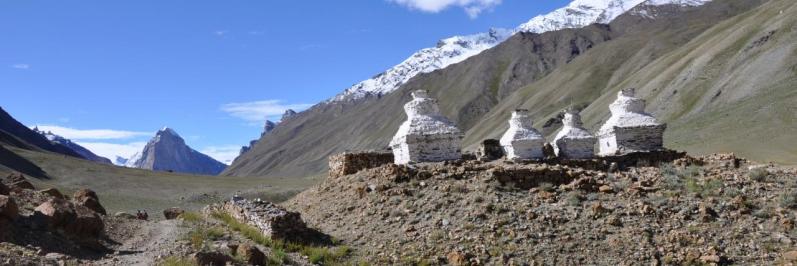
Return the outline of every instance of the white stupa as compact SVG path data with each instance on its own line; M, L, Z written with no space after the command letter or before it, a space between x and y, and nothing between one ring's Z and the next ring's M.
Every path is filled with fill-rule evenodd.
M583 128L583 124L579 112L573 109L565 110L563 121L563 127L556 136L553 142L554 151L559 158L576 159L583 159L592 158L594 155L594 149L596 138L590 132Z
M461 159L461 147L462 133L454 124L441 114L436 100L428 96L428 92L424 90L412 91L413 100L405 104L404 108L408 118L400 127L390 143L396 164L406 164L412 162L432 162Z
M617 100L610 105L611 116L601 128L598 133L599 145L599 155L605 156L612 155L619 155L632 152L648 151L663 150L663 133L666 128L666 124L661 124L651 115L644 112L646 102L642 99L634 97L635 93L634 89L627 89L619 92Z
M508 159L544 159L543 148L545 140L541 133L536 130L532 127L533 122L528 114L528 110L522 109L518 109L513 112L509 121L510 127L500 139L500 143L504 150Z

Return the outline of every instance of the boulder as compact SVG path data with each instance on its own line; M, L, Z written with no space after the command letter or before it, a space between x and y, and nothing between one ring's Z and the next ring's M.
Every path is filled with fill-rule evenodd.
M92 198L96 200L99 200L97 194L93 191L89 189L85 188L78 190L73 194L73 198L74 200L78 200L84 198Z
M61 199L51 198L34 209L34 218L38 221L43 223L50 228L56 228L66 226L76 218L75 212L70 203Z
M54 188L48 188L50 189L46 189L38 191L40 193L48 195L52 197L60 199L64 199L65 198L63 194L58 190Z
M4 184L2 183L0 183L0 195L9 195L10 191L10 188Z
M183 209L176 207L171 207L173 208L169 208L163 211L164 217L168 220L176 219L177 218L186 211L183 210Z
M266 255L256 247L252 245L248 244L242 244L237 247L236 255L242 259L246 263L250 265L266 265Z
M75 218L66 225L64 229L67 234L81 238L96 238L102 233L104 226L102 219L98 213L84 206L78 205L74 206Z
M191 258L197 265L208 266L225 266L228 262L232 262L233 258L225 254L220 253L216 252L197 252L192 255Z
M97 194L93 191L89 189L84 189L79 190L74 193L73 198L74 203L78 205L86 207L98 213L103 215L107 215L107 213L103 206L100 203Z
M0 218L4 219L13 220L17 218L19 214L18 211L18 207L16 203L13 199L9 197L4 195L0 195Z

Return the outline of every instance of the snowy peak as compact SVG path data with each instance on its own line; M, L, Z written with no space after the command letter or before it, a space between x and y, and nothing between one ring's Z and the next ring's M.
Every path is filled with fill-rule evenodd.
M440 40L435 47L422 49L412 55L404 61L382 73L356 84L326 102L335 102L359 99L368 96L380 96L391 92L418 74L431 72L462 61L502 42L517 32L541 33L570 28L580 28L595 23L608 23L628 11L641 4L655 6L672 4L684 6L699 6L712 0L575 0L566 6L546 14L537 16L513 30L501 29L492 29L488 32L463 36L456 36Z
M712 0L575 0L566 6L544 15L537 16L515 29L519 32L525 32L540 33L570 28L580 28L595 23L607 24L619 16L639 5L658 6L671 4L685 6L699 6Z
M435 47L422 49L398 65L370 79L358 83L339 94L329 101L342 101L361 98L370 95L379 96L391 92L418 74L426 73L455 64L494 46L503 41L513 34L513 30L501 29L492 29L488 32L463 36L456 36L440 40Z
M34 127L32 130L37 133L43 136L52 143L58 144L66 147L70 149L84 158L88 160L105 164L111 164L112 162L108 159L97 155L92 152L84 147L74 142L59 135L53 133L49 131L41 131L38 127Z

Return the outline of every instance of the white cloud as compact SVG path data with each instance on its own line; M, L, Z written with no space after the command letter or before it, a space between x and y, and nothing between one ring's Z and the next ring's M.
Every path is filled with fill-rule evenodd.
M230 31L224 30L217 30L212 33L215 35L221 37L225 36Z
M230 165L234 159L238 156L241 148L240 146L234 146L231 145L227 146L213 146L207 147L199 151L225 164Z
M101 156L109 159L114 162L117 156L124 158L130 158L134 154L142 151L147 142L134 142L123 144L106 143L98 142L89 142L77 141L76 143L88 149L94 153Z
M435 13L439 12L447 8L454 6L463 8L470 18L476 18L482 12L501 4L502 0L388 0L408 7L426 12Z
M113 139L126 139L130 138L150 135L150 133L144 132L126 131L120 130L100 129L84 130L52 125L36 125L39 130L47 132L48 131L52 132L57 135L73 140L90 140Z
M13 67L11 68L26 70L30 69L30 65L28 64L14 64L10 66Z
M286 104L281 100L264 100L262 101L240 103L232 103L221 105L221 110L235 117L257 124L261 124L268 118L276 118L280 116L288 109L292 109L297 112L313 106L310 104Z

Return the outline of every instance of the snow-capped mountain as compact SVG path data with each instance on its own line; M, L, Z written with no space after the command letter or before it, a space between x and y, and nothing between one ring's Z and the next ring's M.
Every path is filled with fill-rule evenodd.
M112 164L112 162L108 159L97 155L92 152L84 147L75 143L70 140L63 137L55 134L49 131L45 132L38 129L38 127L34 127L33 131L43 136L52 143L56 143L66 147L72 150L76 153L88 160L101 163L108 164Z
M491 29L489 32L463 36L456 36L441 40L436 47L422 49L412 55L406 60L382 73L354 85L326 102L333 102L357 99L370 95L383 95L393 91L413 77L419 74L431 72L462 61L502 42L517 32L541 33L569 28L580 28L595 23L608 23L624 13L641 4L654 6L672 4L687 6L699 6L712 0L575 0L566 6L546 14L537 16L522 24L513 30L501 29Z
M168 127L164 127L150 140L141 152L137 153L126 162L125 166L133 168L137 168L161 171L170 171L186 173L212 175L217 175L226 168L226 165L187 146L184 140L175 131Z
M361 82L347 89L329 101L340 101L361 98L369 94L376 95L388 93L394 90L411 78L419 74L434 71L462 61L485 50L490 48L503 41L513 34L513 30L501 29L492 29L488 32L464 36L456 36L439 41L436 47L422 49L411 56L403 62L372 78Z

